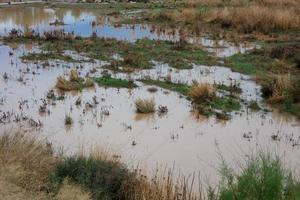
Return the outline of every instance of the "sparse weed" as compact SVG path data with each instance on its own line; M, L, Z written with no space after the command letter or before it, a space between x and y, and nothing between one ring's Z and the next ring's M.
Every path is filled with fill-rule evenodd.
M64 122L65 120L65 125L72 125L73 124L73 120L71 116L70 115L66 115L65 118Z

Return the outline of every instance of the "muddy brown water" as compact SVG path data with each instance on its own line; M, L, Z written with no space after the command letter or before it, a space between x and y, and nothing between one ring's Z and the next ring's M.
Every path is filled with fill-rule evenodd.
M1 132L21 129L27 132L35 132L50 141L56 149L63 148L67 154L75 153L80 148L88 150L95 146L100 145L110 147L130 166L139 164L150 170L157 167L166 165L171 166L175 163L176 168L186 175L199 170L203 177L213 181L219 179L217 174L221 154L233 167L246 157L262 149L277 153L284 156L284 160L289 167L296 170L299 165L299 155L300 130L299 121L294 117L280 113L275 110L271 112L263 111L251 112L244 103L240 111L232 113L232 119L228 121L219 121L213 117L207 118L192 112L190 102L176 93L159 88L156 93L150 93L146 90L150 87L138 82L139 87L134 89L122 89L97 87L90 89L85 89L81 92L69 92L65 94L65 100L52 102L47 99L47 113L40 113L39 109L49 90L54 88L56 79L59 75L67 75L70 69L78 67L82 76L86 75L91 69L96 68L97 72L91 76L100 76L104 62L100 61L93 63L86 62L78 64L55 60L49 60L50 66L42 67L42 63L23 63L18 57L29 52L38 52L39 48L31 45L0 45L0 115L1 119L0 128ZM41 7L11 8L0 9L0 34L5 34L12 28L24 28L24 24L41 31L52 29L49 23L58 18L68 24L62 28L83 36L88 36L94 29L89 22L102 17L97 15L96 11L45 8ZM248 76L233 72L228 68L220 66L209 67L198 65L194 65L193 69L179 70L171 68L166 64L154 62L154 68L149 70L142 70L129 74L117 73L112 76L135 80L146 76L154 79L169 76L176 82L190 83L194 80L211 83L222 83L228 85L233 82L239 83L242 89L241 99L247 102L255 99L265 109L270 109L261 98L260 87ZM161 34L151 30L150 26L138 25L134 28L124 25L116 28L107 22L97 26L97 35L105 37L112 37L122 40L128 40L133 42L137 39L145 37L155 39L174 39L175 35ZM139 98L155 98L156 106L163 105L168 107L168 113L164 115L153 114L149 115L136 114L134 101ZM223 50L230 49L231 54L245 51L248 47L241 45L236 46L221 40ZM72 126L66 128L64 121L66 115L70 115L74 122ZM200 38L207 46L213 46L218 42L210 39ZM99 103L91 109L85 103L93 103L94 95ZM64 52L78 59L84 58L73 52ZM79 96L82 100L82 106L76 106L75 102ZM218 48L210 48L217 53Z

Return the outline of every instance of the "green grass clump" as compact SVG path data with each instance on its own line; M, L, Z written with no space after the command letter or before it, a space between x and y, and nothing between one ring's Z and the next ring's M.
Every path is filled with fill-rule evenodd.
M236 54L226 59L225 60L225 65L229 67L234 71L239 72L245 74L254 75L258 74L258 75L262 74L267 71L267 67L268 67L270 63L270 59L268 59L262 55L255 54L249 53L245 53L247 54Z
M73 120L70 115L66 115L65 118L65 125L72 125L73 124Z
M208 116L214 115L221 116L228 116L227 113L235 110L239 110L241 107L240 103L238 100L231 97L220 97L216 96L214 87L207 84L200 84L196 83L192 86L185 84L177 83L173 83L169 81L165 81L145 79L146 80L138 80L148 85L153 85L169 90L177 92L183 95L192 100L195 108L202 114ZM226 86L227 87L221 87L221 89L225 89L224 88L232 90L232 89ZM216 111L221 110L221 114Z
M222 180L219 187L219 191L217 195L209 195L213 198L210 199L227 200L247 199L256 200L260 199L273 200L283 200L300 199L300 183L294 180L290 171L285 170L279 158L264 154L261 154L256 157L248 160L246 164L242 169L240 174L236 174L229 167L224 164L221 170Z
M288 101L283 104L279 106L281 110L282 110L295 116L299 118L300 118L300 105L298 104L300 103L296 104Z
M238 84L231 84L228 86L223 84L219 84L215 86L218 88L216 89L227 91L231 93L235 93L239 94L242 93L242 90Z
M163 81L157 80L145 79L143 80L138 80L148 85L153 85L169 90L177 92L183 95L189 96L188 95L192 87L186 84L177 83L173 83L169 81Z
M266 45L260 49L257 49L249 51L244 54L236 54L225 59L225 64L229 67L238 72L251 75L264 75L269 73L282 74L297 72L299 72L299 68L300 46L299 42L293 42L292 44L288 43L282 43L271 43Z
M221 110L225 112L231 112L235 110L239 110L241 107L240 102L237 100L232 98L226 97L216 97L215 99L210 102L209 101L209 105L213 108Z
M59 96L55 96L54 95L53 100L61 101L65 99L65 96L61 95Z
M109 87L124 88L134 88L138 86L132 81L125 80L121 79L112 78L111 76L104 76L102 77L96 78L94 79L96 83L97 83L101 86Z
M239 101L235 99L228 97L217 97L217 96L212 99L208 101L204 101L196 103L194 103L194 106L199 112L200 113L206 116L210 116L214 115L218 118L223 119L229 119L230 117L231 116L227 113L237 110L240 110L241 106Z
M78 184L89 190L93 198L93 199L108 200L114 200L119 199L122 186L125 181L129 179L129 173L127 169L119 163L108 161L101 160L90 157L75 156L73 157L65 158L57 167L50 177L53 185L59 188L65 178L67 178L74 183Z
M48 61L49 59L56 60L61 60L69 62L78 62L78 61L74 59L70 56L68 55L64 55L61 53L50 52L48 53L30 53L21 57L22 61Z
M132 52L137 53L145 57L149 60L155 60L160 62L167 63L172 67L179 69L188 69L192 68L191 62L192 63L207 65L214 65L218 63L216 58L214 58L211 54L204 50L200 47L195 45L187 44L179 48L177 43L165 41L155 41L147 39L143 39L137 41L131 50Z

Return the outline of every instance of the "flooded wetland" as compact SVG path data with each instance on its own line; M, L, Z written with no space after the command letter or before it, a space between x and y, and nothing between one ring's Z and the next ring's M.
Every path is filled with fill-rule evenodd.
M288 81L293 75L299 80L299 70L289 66L279 69L280 61L274 54L285 50L272 51L275 45L274 38L262 41L263 35L255 39L249 37L236 39L225 35L221 37L207 31L198 33L178 22L178 26L171 23L169 18L166 23L158 23L155 17L147 15L150 8L137 4L130 4L124 9L103 4L103 8L99 6L92 6L44 3L22 6L0 7L0 33L1 37L0 50L0 131L4 133L18 130L28 134L33 133L47 140L57 152L61 150L67 155L72 155L80 151L90 151L93 147L100 146L111 149L128 167L142 166L145 171L153 172L155 168L174 167L175 171L187 176L199 171L202 179L214 184L219 180L219 165L224 158L232 167L239 165L241 161L257 152L264 151L276 152L288 167L299 172L300 150L299 92L294 92L293 103L286 104L280 89L289 87L284 85L271 94L266 92L273 85ZM299 42L288 50L300 52ZM277 77L279 72L285 77ZM268 76L277 78L266 80ZM286 62L291 63L287 55ZM274 55L268 58L267 53ZM162 10L166 8L159 4Z

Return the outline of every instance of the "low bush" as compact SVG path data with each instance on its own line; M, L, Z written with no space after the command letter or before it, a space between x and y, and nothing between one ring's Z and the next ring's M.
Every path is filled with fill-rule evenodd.
M92 195L93 199L110 200L115 200L119 199L122 186L128 180L130 176L128 170L123 166L119 163L111 161L100 160L89 157L76 156L74 157L65 158L63 162L60 163L51 175L50 179L55 187L59 188L65 178L88 189Z
M296 199L300 198L300 183L296 181L293 177L291 172L284 169L283 165L279 158L268 154L262 153L259 155L249 159L244 167L242 167L240 174L235 174L234 171L224 164L221 170L222 180L220 183L219 190L217 195L213 195L213 191L210 196L210 199L226 200L243 199L251 199L286 200Z

